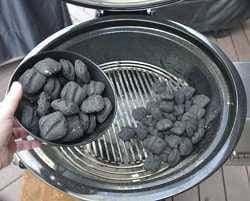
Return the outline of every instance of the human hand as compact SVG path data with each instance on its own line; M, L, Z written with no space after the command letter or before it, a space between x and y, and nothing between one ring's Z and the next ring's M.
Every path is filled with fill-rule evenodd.
M7 94L2 102L0 102L0 169L4 167L5 167L11 163L14 153L18 151L30 149L40 146L40 144L38 141L34 140L28 141L24 138L28 135L27 134L24 129L17 125L17 124L14 118L14 114L22 97L22 87L20 83L16 82L15 81L12 85L10 90L8 94Z

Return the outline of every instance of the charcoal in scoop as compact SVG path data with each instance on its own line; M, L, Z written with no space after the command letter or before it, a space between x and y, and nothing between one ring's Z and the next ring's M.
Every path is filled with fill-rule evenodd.
M156 125L157 121L152 118L154 117L150 116L146 116L146 117L141 120L141 121L145 126L150 127L154 127Z
M105 88L105 84L103 82L91 80L89 84L88 83L88 88L87 92L88 96L97 95L101 95L103 92Z
M98 113L97 114L97 121L98 123L102 123L107 119L113 108L112 104L109 98L105 97L104 99L103 97L104 103L104 109L102 110Z
M178 164L180 160L180 154L178 150L179 149L173 149L170 153L168 157L168 162L170 166L171 167L172 167Z
M164 138L164 133L157 130L156 128L152 127L148 127L148 131L150 135L157 136L161 138Z
M183 139L182 137L179 147L179 152L181 156L186 156L190 155L193 149L192 141L188 138L184 137Z
M89 117L89 124L88 128L86 132L88 134L93 133L96 127L96 116L94 114L90 114Z
M158 102L154 101L151 101L147 103L146 108L147 112L150 113L151 113L152 108L159 107Z
M204 116L206 112L204 108L201 108L201 107L197 105L193 105L189 110L189 113L192 113L195 117L195 118L199 120Z
M153 84L153 91L157 94L158 94L162 93L166 91L166 82L160 81L159 80L157 81Z
M198 128L205 128L205 119L200 119L202 120L199 120L198 124Z
M144 166L145 170L150 171L157 171L160 167L161 162L159 157L157 156L156 156L150 155L152 156L147 157L144 162Z
M148 135L148 128L144 125L142 123L138 123L136 129L135 127L135 132L137 136L139 139L144 140Z
M167 101L173 100L174 96L175 95L168 90L165 90L165 91L157 95L157 97L161 100L169 100Z
M38 101L37 102L37 112L39 116L43 116L46 115L49 111L50 107L50 103L51 99L49 95L47 93L43 92L42 92L39 97Z
M88 83L90 80L90 75L88 70L86 64L79 60L76 60L75 63L75 69L76 77L84 83Z
M179 105L175 105L174 108L174 115L179 116L183 114L185 109L183 104Z
M35 108L31 107L33 106L31 105L26 102L22 101L18 110L20 118L20 121L25 128L26 128L34 134L39 134L39 132L38 127L39 129L38 123L39 119L36 113Z
M151 107L151 114L154 120L159 120L163 118L163 116L162 112L159 107Z
M173 111L174 109L174 102L172 101L161 101L159 106L158 104L158 107L162 110L160 111L167 112L168 113Z
M74 81L75 79L75 69L73 64L68 60L64 59L60 59L60 62L62 66L62 74L67 80Z
M61 92L61 98L74 103L78 105L80 105L87 94L86 90L85 90L78 84L76 82L70 81L64 86Z
M163 118L165 118L171 120L173 122L177 121L176 120L176 116L172 113L163 113Z
M186 135L190 137L194 135L194 131L195 132L197 128L197 124L198 122L194 119L190 119L186 121L185 122L186 130L185 128L186 132Z
M186 121L192 119L196 119L197 115L196 117L196 114L192 113L188 111L189 112L185 112L182 117L182 121Z
M168 162L168 158L170 153L171 153L172 149L171 148L167 146L164 150L160 155L159 157L161 161Z
M22 74L18 80L21 84L24 92L29 94L33 94L37 93L41 90L44 85L46 81L46 77L40 73L38 72L34 69L28 69Z
M181 141L181 138L175 135L166 135L165 137L165 141L169 147L173 148L177 148L179 145Z
M156 154L160 154L165 148L166 146L166 142L161 138L157 136L148 136L143 142L144 147L149 151L152 153Z
M144 118L146 117L147 113L147 112L146 108L142 107L139 107L137 108L132 111L132 115L136 121L140 121Z
M185 99L188 100L192 98L196 90L192 87L188 86L186 86L181 89L183 92L185 96Z
M186 100L188 101L185 101L185 112L189 111L190 107L191 109L192 104L190 100Z
M134 137L136 133L136 129L132 127L127 126L127 127L122 128L120 132L118 134L120 138L124 141L128 141Z
M175 92L174 98L177 105L182 104L185 102L185 95L183 91L184 90L179 90Z
M158 121L156 125L157 130L160 131L165 131L171 128L173 125L172 121L168 119L163 119L159 121Z
M104 98L103 100L102 96L98 95L95 95L91 96L84 100L81 105L81 109L83 112L88 114L89 113L99 112L104 109Z
M193 102L193 104L197 105L201 107L206 107L209 102L210 102L210 98L206 97L208 96L202 95L197 95L192 98Z
M87 130L89 126L90 120L88 115L82 112L80 112L79 115L80 121L82 125L83 130L86 131Z
M38 62L34 65L34 69L36 69L39 73L43 74L43 75L48 77L60 71L61 71L61 64L55 60L50 58L46 58Z
M51 141L60 139L64 137L67 133L67 126L68 128L67 122L64 116L61 112L54 112L40 118L39 123L40 133L41 137L47 140Z
M60 111L61 112L66 116L77 114L79 111L79 107L75 104L72 102L66 101L68 100L61 99L57 99L55 100L51 103L51 107L56 111Z
M174 124L173 128L170 129L170 131L176 135L180 136L181 134L182 136L185 131L186 127L185 122L180 121L176 121Z
M57 78L51 77L50 79L49 77L45 85L44 86L44 91L48 94L50 95L53 100L58 98L60 96L61 88L61 84L59 80Z
M65 142L71 142L80 138L83 137L84 133L84 131L78 115L74 115L76 116L70 116L65 119L67 119L67 123L68 127L67 133L65 137L63 137L62 141Z
M194 134L192 137L192 142L193 144L197 144L199 141L200 143L200 141L203 137L205 134L205 129L203 128L198 128L198 129Z

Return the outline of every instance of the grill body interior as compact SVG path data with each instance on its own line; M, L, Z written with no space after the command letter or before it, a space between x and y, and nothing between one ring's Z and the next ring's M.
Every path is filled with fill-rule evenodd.
M115 90L117 96L118 110L114 123L104 135L96 141L82 147L52 147L46 146L36 150L23 152L19 156L26 166L43 179L52 185L74 196L88 200L96 200L100 199L107 200L155 200L165 198L181 192L193 186L208 176L220 166L230 154L239 138L246 114L242 108L246 107L244 89L240 79L232 64L219 49L215 47L204 37L192 30L176 23L168 22L163 23L146 18L117 17L117 19L111 18L106 18L75 26L56 34L42 43L29 54L26 58L43 50L66 50L80 53L96 62L105 72L109 78ZM207 111L207 115L212 114L216 108L220 108L220 113L209 126L206 136L200 144L194 150L192 155L186 158L174 168L170 168L166 165L162 165L159 171L152 173L143 169L143 160L148 156L140 141L135 140L125 143L118 138L117 134L123 125L136 125L131 114L134 108L144 105L150 100L155 98L152 93L152 83L159 79L165 81L170 90L176 90L185 85L194 86L198 92L208 95L211 99L211 103Z

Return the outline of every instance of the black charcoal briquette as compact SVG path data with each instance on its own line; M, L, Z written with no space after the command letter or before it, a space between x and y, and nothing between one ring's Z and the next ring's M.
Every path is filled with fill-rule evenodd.
M175 105L174 108L174 115L179 116L183 114L185 109L183 104L179 105Z
M136 134L136 129L132 127L127 126L127 127L122 128L120 132L118 134L120 138L124 141L128 141L133 138Z
M157 171L160 167L161 162L159 157L157 156L150 155L150 156L146 158L144 162L144 166L145 170L150 171Z
M150 127L154 127L156 125L157 121L152 118L154 117L150 116L146 116L146 117L141 120L141 121L145 126Z
M60 96L61 88L61 84L59 80L59 79L52 77L50 79L49 77L45 85L44 86L44 91L48 94L50 95L53 100L58 98Z
M103 82L91 80L89 84L88 85L87 92L88 96L95 95L101 95L103 92L105 88L105 84Z
M164 150L160 155L159 157L160 159L161 160L165 162L168 162L168 157L172 150L171 148L167 146Z
M173 122L177 121L176 120L176 116L172 113L163 113L163 117L172 121Z
M87 113L101 112L99 111L103 110L104 106L104 98L103 100L102 96L98 95L95 95L91 96L84 100L81 105L81 109L83 112L89 114Z
M139 107L137 108L132 111L132 115L136 121L140 121L144 118L146 117L147 113L147 112L146 108L142 107Z
M175 95L168 90L165 91L157 95L157 97L161 100L173 100L174 96Z
M148 128L144 125L142 123L138 123L136 129L135 127L135 132L137 136L139 139L144 140L148 135Z
M169 147L170 146L172 148L177 148L179 145L181 141L181 138L175 135L165 135L165 141Z
M206 107L209 102L210 102L210 98L206 97L208 96L202 95L197 95L192 98L193 102L193 104L198 105L201 107Z
M186 127L185 122L180 121L176 121L174 124L173 128L170 129L170 131L176 135L180 136L181 135L185 132Z
M38 62L34 65L34 69L36 69L39 73L43 74L43 75L48 77L60 71L61 69L61 64L55 60L50 58L46 58Z
M200 120L205 114L206 113L205 109L200 107L201 106L195 105L193 105L189 110L188 112L193 114L194 115L196 119Z
M156 125L157 130L160 131L165 131L171 128L173 125L172 121L168 119L163 119L159 121L158 121Z
M96 116L94 114L90 114L89 117L89 124L88 128L86 132L88 134L93 133L96 127Z
M175 92L175 97L174 98L177 105L182 104L185 102L185 95L183 91L181 90L179 90Z
M90 75L88 70L86 64L79 60L76 60L75 63L75 69L76 77L82 81L84 83L88 83L90 80Z
M192 137L192 142L193 144L197 144L199 141L200 143L200 141L203 137L205 134L205 129L203 128L198 128L198 129L194 134Z
M75 79L75 69L73 64L68 60L64 59L60 59L60 62L62 66L62 74L67 80L74 81Z
M151 107L151 114L154 120L159 120L163 118L163 115L159 107Z
M143 142L144 147L152 153L156 154L160 154L165 148L166 146L166 142L161 138L157 136L148 136Z
M40 91L44 85L46 81L46 77L38 72L34 69L28 69L22 74L18 80L21 84L24 92L28 93L29 94L34 94Z
M77 114L79 112L79 108L75 103L62 99L58 99L54 100L51 104L51 106L55 111L59 111L61 112L65 115L67 116Z
M179 147L179 152L181 156L186 156L190 155L193 149L193 146L191 140L188 138L184 137L183 139L182 137Z
M197 124L198 122L194 119L190 119L185 121L186 131L186 135L190 137L194 135L194 131L195 132L197 128Z
M104 99L103 97L104 103L104 109L102 110L98 113L97 114L97 121L98 123L102 123L107 119L111 112L113 108L112 104L109 98L105 97Z
M189 111L189 109L190 109L192 105L191 101L187 100L186 102L185 100L185 112Z
M180 154L178 150L179 149L173 149L170 153L168 157L168 162L170 166L171 167L172 167L178 164L180 160Z
M43 92L42 92L39 97L38 101L37 102L37 112L39 116L43 116L46 115L49 111L50 107L50 103L51 99L49 95L47 93Z
M152 108L158 107L158 102L154 101L151 101L147 103L146 108L147 112L150 113L151 113Z
M83 130L86 131L87 130L89 126L90 120L88 115L82 112L80 112L79 115Z
M84 89L78 84L72 81L70 81L64 86L61 92L61 98L74 103L78 105L80 105L81 104L83 100L86 96L87 95L86 90L82 90Z
M158 107L162 110L160 111L167 112L168 113L173 111L174 109L174 102L172 101L161 101L159 106L158 104Z
M196 90L192 87L188 86L186 86L181 89L183 92L185 96L185 99L188 100L192 98Z
M57 140L63 138L67 133L67 126L68 128L67 122L65 118L61 112L54 112L40 118L39 123L40 133L41 137L47 140L54 141L52 140Z
M162 93L166 91L166 82L160 81L159 80L157 81L153 84L153 91L157 94L158 94Z

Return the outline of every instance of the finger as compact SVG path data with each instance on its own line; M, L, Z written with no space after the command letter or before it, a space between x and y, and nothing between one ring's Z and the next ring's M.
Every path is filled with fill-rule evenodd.
M2 102L1 107L1 113L3 117L8 118L13 116L18 106L20 99L21 101L22 95L22 87L20 83L18 82L13 82L12 86L11 86L10 90Z
M20 140L22 141L17 141L15 142L16 146L16 151L28 150L36 148L41 146L41 143L35 140L28 141L24 140Z
M14 139L17 139L26 137L28 134L27 133L23 128L19 127L17 128L13 128Z
M16 119L14 117L13 120L13 128L19 128L20 126L20 125Z

